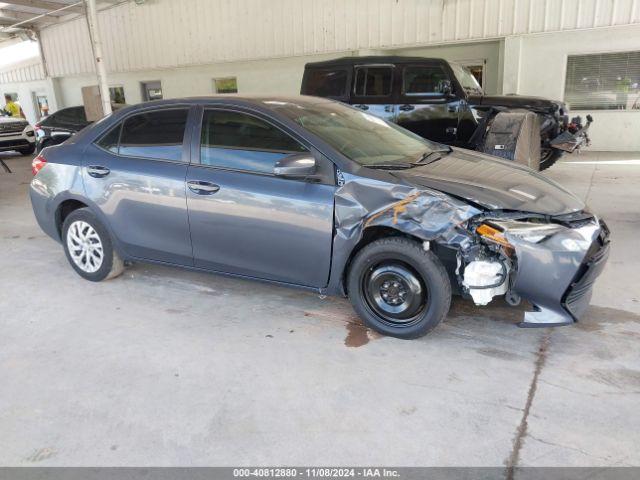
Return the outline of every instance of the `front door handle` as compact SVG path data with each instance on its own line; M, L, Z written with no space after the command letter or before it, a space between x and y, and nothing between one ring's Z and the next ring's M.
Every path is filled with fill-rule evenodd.
M368 105L364 104L356 104L355 107L360 109L363 110L367 110L369 109Z
M89 176L96 178L102 178L106 176L110 173L110 169L106 167L102 166L97 166L93 165L95 166L88 166L87 168L87 172Z
M189 189L193 192L200 195L210 195L215 193L220 190L220 186L212 183L203 181L188 181L187 184Z
M399 108L399 110L404 111L411 111L415 109L414 105L406 104L405 105L401 105Z

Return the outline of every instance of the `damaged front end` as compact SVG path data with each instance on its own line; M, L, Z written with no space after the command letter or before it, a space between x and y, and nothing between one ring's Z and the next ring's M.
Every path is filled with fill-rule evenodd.
M549 146L556 149L570 153L579 150L583 147L587 147L591 144L587 132L593 120L592 115L586 115L587 122L583 125L581 116L574 117L569 123L568 118L564 118L564 121L559 133L555 138L549 140Z
M604 222L584 211L552 216L534 213L484 209L438 191L412 188L404 185L391 185L370 179L348 179L336 194L336 235L334 239L334 272L344 272L348 267L348 252L353 251L371 228L387 228L422 240L426 248L441 256L445 252L454 255L452 263L440 257L449 273L453 289L470 298L478 305L487 305L495 296L503 296L508 304L518 305L523 298L534 307L526 312L520 327L568 325L578 320L589 305L593 283L604 267L609 253L609 232ZM340 277L333 276L329 289L344 292Z
M580 212L553 217L513 212L490 212L473 218L468 223L469 231L474 240L470 248L458 250L458 265L456 273L464 293L469 295L477 305L486 305L494 296L503 295L508 303L516 306L522 298L531 303L534 310L525 312L524 319L520 325L525 327L566 325L578 320L586 310L589 304L593 283L604 267L609 254L609 232L605 223L587 212Z

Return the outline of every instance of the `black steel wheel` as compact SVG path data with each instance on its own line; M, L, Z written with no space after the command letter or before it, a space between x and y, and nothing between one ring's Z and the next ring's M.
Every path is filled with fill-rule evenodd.
M349 297L355 310L367 326L385 335L406 339L412 339L425 335L439 324L445 317L449 309L451 298L451 287L447 273L440 261L432 252L425 250L420 242L402 236L393 236L377 240L367 245L356 254L347 272L347 288Z
M415 321L426 306L428 299L428 292L419 274L408 265L395 261L385 261L373 266L363 275L362 287L362 294L366 301L368 307L384 322L391 326L408 325Z

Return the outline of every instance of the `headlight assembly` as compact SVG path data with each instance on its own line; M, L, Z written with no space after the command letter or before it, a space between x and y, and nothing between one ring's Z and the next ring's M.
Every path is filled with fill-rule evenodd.
M491 221L481 224L475 231L486 240L508 247L513 247L509 241L510 235L531 243L538 243L559 232L566 230L566 227L556 224L537 224L520 221L509 220L505 221Z

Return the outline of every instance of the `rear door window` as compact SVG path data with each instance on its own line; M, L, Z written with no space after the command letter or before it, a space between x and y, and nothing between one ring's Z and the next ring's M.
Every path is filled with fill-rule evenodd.
M390 96L392 92L393 66L361 66L355 68L355 74L354 95L361 97L379 97Z
M273 169L276 162L285 156L294 153L306 152L308 150L296 140L279 128L255 116L240 112L220 110L206 110L204 114L201 135L201 147L200 160L201 164L237 170L264 173L273 173Z
M446 84L450 81L450 77L445 71L443 67L439 65L425 65L423 66L405 66L403 72L403 94L407 96L440 96L444 93Z
M305 87L304 94L309 95L332 98L342 98L347 96L348 84L348 71L345 69L311 69L306 72L305 79Z
M127 118L123 125L118 150L119 155L145 158L176 161L182 161L182 153L183 141L188 113L188 108L158 110L137 114Z

